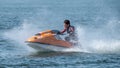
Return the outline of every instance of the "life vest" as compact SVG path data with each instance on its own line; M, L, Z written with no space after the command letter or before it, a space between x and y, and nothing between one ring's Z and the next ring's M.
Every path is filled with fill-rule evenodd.
M70 25L67 29L67 33L70 34L75 32L75 30L74 26L72 26ZM73 31L70 30L73 29Z

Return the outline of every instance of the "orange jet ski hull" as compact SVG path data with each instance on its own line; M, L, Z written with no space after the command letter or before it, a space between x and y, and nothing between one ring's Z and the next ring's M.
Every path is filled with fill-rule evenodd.
M40 35L33 36L28 39L27 42L32 43L37 43L44 44L48 44L54 46L62 47L67 48L71 48L72 47L72 43L69 42L64 40L58 39L57 40L56 35L52 30L48 30L48 31L41 32Z

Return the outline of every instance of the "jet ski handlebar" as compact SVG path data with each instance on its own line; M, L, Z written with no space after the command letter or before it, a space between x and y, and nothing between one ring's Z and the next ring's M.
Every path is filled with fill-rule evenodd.
M51 31L58 35L66 35L62 33L58 30L53 30Z
M59 35L64 35L66 34L62 34L59 30L51 30L54 34ZM38 34L34 34L37 35L41 35L41 33L36 33Z

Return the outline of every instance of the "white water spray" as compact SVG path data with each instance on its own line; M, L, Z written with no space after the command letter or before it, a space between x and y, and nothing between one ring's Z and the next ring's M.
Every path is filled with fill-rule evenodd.
M118 32L116 32L120 30L116 30L117 25L119 25L119 22L118 24L119 21L112 21L112 20L105 26L107 27L103 27L99 29L95 29L83 28L78 27L77 30L78 35L80 43L81 43L83 50L85 49L86 50L89 52L94 53L119 53L120 51L120 40L118 39L119 37L118 36Z

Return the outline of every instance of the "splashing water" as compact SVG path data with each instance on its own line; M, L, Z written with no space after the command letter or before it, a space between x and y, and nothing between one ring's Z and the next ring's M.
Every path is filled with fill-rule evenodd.
M114 21L116 20L112 21L112 19L108 24L99 29L91 29L93 30L86 28L82 28L78 27L77 29L79 40L81 44L83 49L87 50L88 52L95 53L119 53L120 51L120 42L118 34L119 36L119 30L116 30L120 24L119 25L119 21Z

